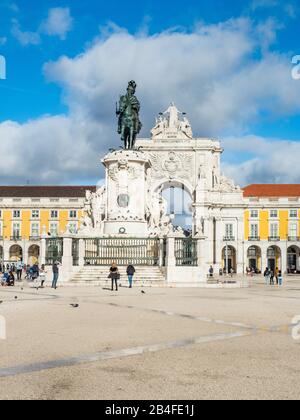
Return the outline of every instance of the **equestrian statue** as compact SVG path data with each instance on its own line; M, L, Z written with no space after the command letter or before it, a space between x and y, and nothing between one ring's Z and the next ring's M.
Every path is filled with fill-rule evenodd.
M120 96L119 104L117 106L116 113L118 117L118 133L121 135L121 139L124 143L124 148L128 150L134 149L135 144L137 136L140 132L142 127L139 117L140 107L140 103L135 94L137 86L135 81L130 81L128 84L127 92L125 96Z

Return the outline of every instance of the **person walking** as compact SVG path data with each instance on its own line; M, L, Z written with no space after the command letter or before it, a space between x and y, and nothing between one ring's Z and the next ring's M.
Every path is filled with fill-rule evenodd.
M264 273L264 277L266 285L270 285L270 271L268 267L267 267Z
M278 286L279 284L279 271L278 267L276 267L275 272L276 285Z
M214 270L213 266L210 266L209 271L209 277L212 278L213 278L214 274Z
M278 280L279 286L283 286L283 278L282 271L279 271L278 278Z
M129 266L127 268L127 273L129 284L129 285L130 290L133 286L133 279L136 271L135 267L131 264L129 264Z
M116 287L116 291L118 291L118 281L120 278L120 274L117 265L114 263L113 263L110 269L109 279L110 278L112 282L112 285L111 290L114 291L114 286Z
M45 285L47 270L46 272L45 267L44 263L41 267L39 274L39 275L41 282L41 286L39 287L44 288L44 283Z
M274 285L274 274L273 270L270 270L270 285Z
M57 284L59 277L59 269L60 263L55 261L52 267L53 276L52 289L57 289Z
M20 281L22 280L23 264L21 259L17 262L16 266L17 276L17 280Z

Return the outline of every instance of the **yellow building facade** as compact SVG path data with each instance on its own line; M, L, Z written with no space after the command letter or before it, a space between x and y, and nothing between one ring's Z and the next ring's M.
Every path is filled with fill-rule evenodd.
M244 271L248 268L254 269L258 272L263 272L266 267L277 268L282 271L292 273L300 271L300 185L250 185L244 189L244 217L242 222L243 236L242 244L238 237L234 223L227 220L221 221L223 228L217 230L216 247L220 254L215 257L224 264L238 272ZM69 234L75 237L80 228L84 215L84 208L87 189L95 192L96 186L68 187L31 187L0 187L0 258L2 262L16 261L22 259L27 265L40 260L42 238L59 238Z

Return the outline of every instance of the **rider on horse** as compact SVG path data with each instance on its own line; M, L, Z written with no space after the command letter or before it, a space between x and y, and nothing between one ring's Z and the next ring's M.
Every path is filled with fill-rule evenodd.
M120 97L120 101L117 110L117 115L119 116L118 125L118 132L121 136L122 141L124 141L124 145L126 149L133 149L137 135L141 131L142 125L139 119L140 103L135 94L137 85L134 81L130 81L127 90L127 94Z

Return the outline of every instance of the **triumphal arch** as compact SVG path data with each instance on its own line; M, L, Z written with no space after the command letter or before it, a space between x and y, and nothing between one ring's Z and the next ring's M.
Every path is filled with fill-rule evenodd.
M235 259L234 263L238 274L243 272L243 249L244 204L242 190L221 173L221 156L223 151L220 142L216 139L195 137L190 123L185 113L180 112L173 102L166 111L157 116L150 138L135 138L134 147L112 151L102 159L106 175L105 185L98 188L96 192L87 192L85 207L85 216L78 238L85 243L81 247L83 255L82 264L105 266L115 261L120 265L125 265L130 262L143 266L160 266L165 276L166 282L195 284L206 281L208 272L211 265L217 270L224 268L224 260ZM181 227L175 225L163 195L164 189L173 187L180 187L189 195L191 202L192 225L190 235Z

